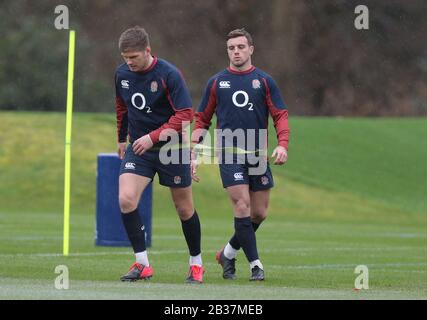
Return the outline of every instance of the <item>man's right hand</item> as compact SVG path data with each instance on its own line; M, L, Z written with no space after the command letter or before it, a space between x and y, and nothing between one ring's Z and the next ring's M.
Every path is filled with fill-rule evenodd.
M200 179L197 175L198 162L197 161L197 153L193 150L191 150L191 172L192 180L199 183Z
M125 154L126 146L126 142L119 142L118 145L118 155L120 160L123 160Z

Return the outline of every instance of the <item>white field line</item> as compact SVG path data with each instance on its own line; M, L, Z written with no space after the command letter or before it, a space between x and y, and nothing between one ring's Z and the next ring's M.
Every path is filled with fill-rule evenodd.
M285 265L279 265L268 265L268 268L275 269L342 269L355 268L357 264L329 264ZM367 263L368 268L372 267L375 268L384 268L391 267L389 268L410 267L427 267L427 262L409 262L407 263L393 262L391 263ZM132 255L132 250L127 251L99 252L70 253L69 256L74 257L97 256L120 255ZM23 253L17 253L15 254L0 254L0 258L27 257L27 258L34 257L63 257L62 253L31 253L27 254ZM172 254L183 254L188 253L188 250L160 250L162 251L153 250L148 252L155 255ZM214 250L204 250L203 253L212 253L217 252ZM426 270L416 270L419 272L427 272L427 268ZM388 271L392 271L388 269L383 269ZM406 272L410 270L402 270Z
M424 248L405 246L383 247L362 247L358 246L350 247L330 247L325 246L321 247L299 247L275 249L259 249L260 253L271 253L269 254L288 252L310 252L322 250L323 252L334 251L355 251L359 252L380 251L382 252L387 251L394 251L426 250ZM127 255L132 253L130 246L128 251L108 251L86 252L79 252L71 253L68 255L72 257L85 256L94 256L117 255ZM21 257L59 257L63 256L62 253L0 253L0 258ZM148 248L149 253L158 255L169 254L179 254L188 252L188 250L151 250ZM203 250L203 253L215 253L217 250ZM305 257L308 254L304 254Z
M411 247L387 248L377 248L367 247L363 248L359 247L335 247L329 248L324 246L322 249L324 251L350 251L357 250L358 252L363 251L375 250L382 251L396 251L397 249L404 250L409 250L420 249L418 248ZM108 251L86 252L79 252L71 253L68 255L72 257L87 256L95 256L118 255L127 255L132 254L132 250L129 246L129 250L117 251ZM61 253L6 253L4 254L0 253L0 258L19 257L61 257L64 255ZM311 248L305 247L300 248L293 248L271 249L264 249L258 250L262 253L277 253L290 251L292 252L317 251L320 249L317 247ZM178 254L187 253L189 250L150 250L148 247L148 253L158 255L171 254ZM202 254L205 253L216 253L216 250L203 250Z
M70 253L69 254L70 257L91 256L97 256L120 255L132 255L132 250L130 247L128 251L94 252ZM3 258L14 257L63 257L63 253L17 253L13 254L0 254L0 258L5 257ZM159 251L151 250L147 250L151 254L168 254L183 253L187 253L189 250L163 250ZM203 251L206 252L208 251Z
M316 265L270 265L267 267L274 269L350 269L355 268L357 264L318 264ZM390 268L397 267L427 267L427 262L418 262L413 263L368 263L365 265L369 268L372 267L376 269L382 267L392 267ZM391 270L385 269L381 269L389 271ZM402 270L406 272L410 270ZM424 270L418 270L423 272ZM425 272L427 272L426 268Z

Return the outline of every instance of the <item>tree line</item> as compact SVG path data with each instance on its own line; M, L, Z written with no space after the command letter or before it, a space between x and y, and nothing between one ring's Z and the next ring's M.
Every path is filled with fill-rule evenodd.
M196 108L209 77L228 65L224 36L232 29L244 27L253 35L255 47L253 64L274 76L292 115L391 116L415 116L427 114L427 80L426 31L425 17L427 2L422 0L403 1L391 0L375 0L365 3L369 10L369 30L356 30L354 23L356 16L354 10L360 1L329 0L319 1L272 0L266 1L248 0L208 1L180 0L135 1L93 0L36 1L24 0L13 1L3 0L0 4L0 109L61 111L65 109L68 33L54 28L54 9L59 4L67 5L70 12L70 27L76 30L77 36L75 83L75 111L114 112L114 69L122 62L117 46L117 40L123 30L134 25L141 25L149 32L153 53L174 63L184 74Z

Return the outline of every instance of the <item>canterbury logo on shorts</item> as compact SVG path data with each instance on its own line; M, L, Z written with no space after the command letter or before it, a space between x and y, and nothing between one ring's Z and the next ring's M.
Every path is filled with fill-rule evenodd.
M135 163L129 162L128 161L125 165L125 169L135 170Z
M244 180L243 173L241 172L236 172L238 173L234 173L234 180L237 181Z

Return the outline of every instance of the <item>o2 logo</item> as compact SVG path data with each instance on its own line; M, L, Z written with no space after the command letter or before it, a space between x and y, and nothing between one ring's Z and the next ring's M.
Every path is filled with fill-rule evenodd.
M136 93L134 94L133 94L131 99L132 105L136 108L140 110L146 109L146 113L151 113L152 111L150 107L146 105L146 100L145 96L141 93ZM138 103L139 105L136 104Z
M248 106L249 107L248 109L249 111L253 111L253 103L251 102L249 102L249 96L246 91L240 90L235 92L234 92L232 96L232 101L235 106L241 108ZM240 104L237 100L239 95L243 95L243 102L240 102ZM238 99L241 101L241 98Z

